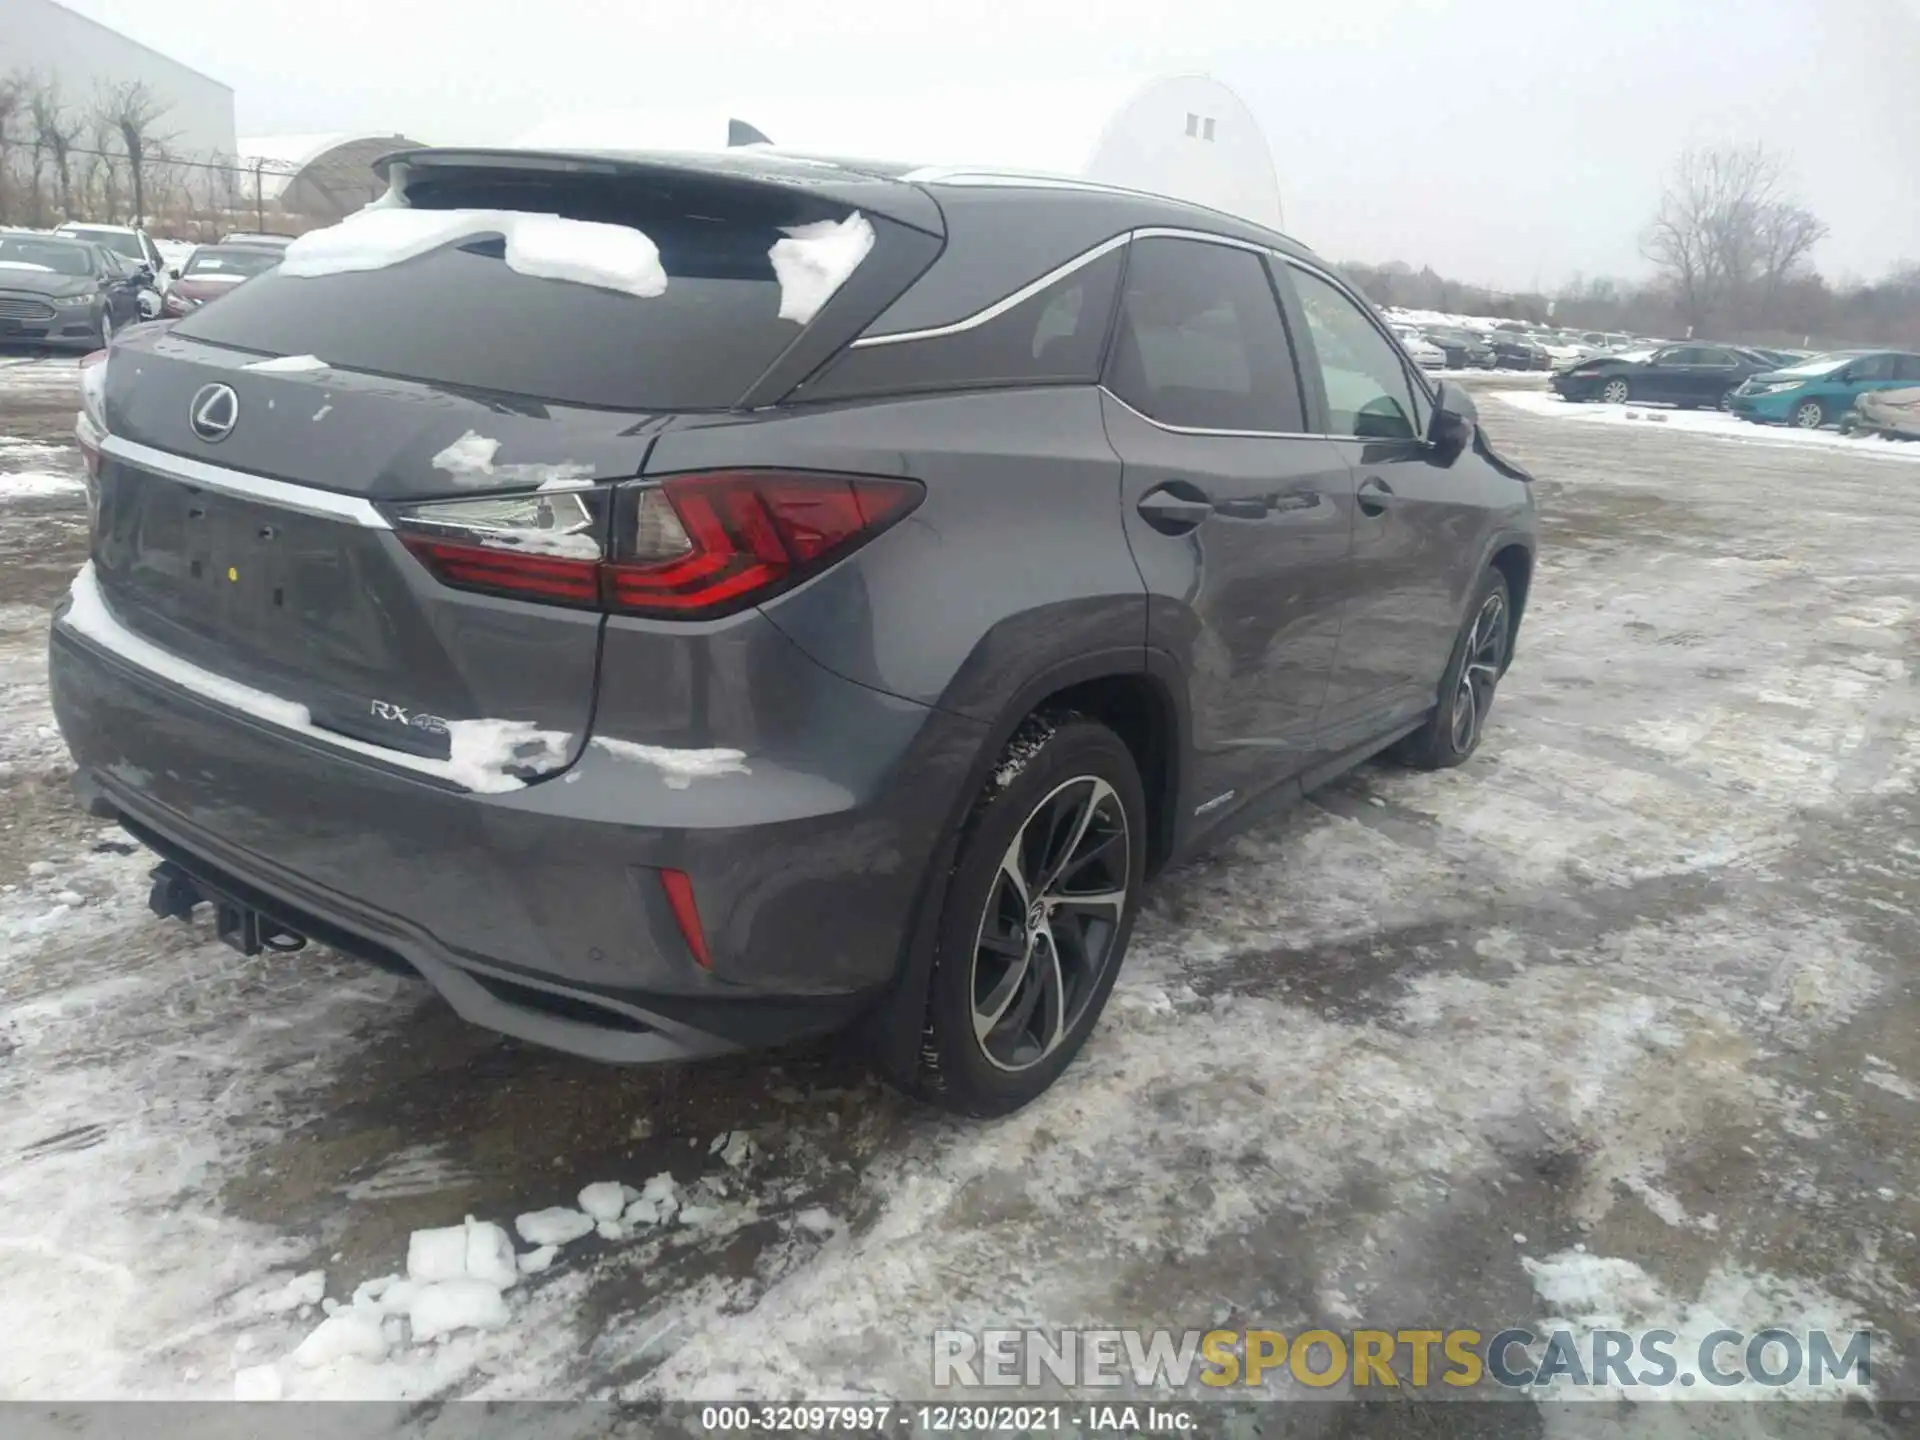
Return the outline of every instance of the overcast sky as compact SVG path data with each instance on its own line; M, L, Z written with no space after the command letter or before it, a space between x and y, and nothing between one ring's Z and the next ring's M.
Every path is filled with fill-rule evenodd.
M432 143L499 143L556 114L627 106L752 119L782 144L844 147L857 131L865 153L916 159L1070 164L1077 139L1098 131L1087 110L1129 77L1202 70L1231 85L1263 121L1274 153L1289 231L1335 260L1423 262L1450 276L1509 287L1554 286L1573 275L1640 273L1638 241L1670 162L1686 144L1763 140L1791 161L1800 195L1833 229L1815 258L1831 276L1876 275L1920 250L1920 0L1152 0L834 0L636 0L67 0L63 2L234 86L241 135L340 130L395 131Z

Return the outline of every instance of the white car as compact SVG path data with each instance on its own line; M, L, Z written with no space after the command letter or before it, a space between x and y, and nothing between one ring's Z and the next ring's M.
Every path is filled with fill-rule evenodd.
M1444 368L1446 361L1445 351L1427 340L1413 327L1395 327L1395 333L1409 357L1424 370L1436 370Z

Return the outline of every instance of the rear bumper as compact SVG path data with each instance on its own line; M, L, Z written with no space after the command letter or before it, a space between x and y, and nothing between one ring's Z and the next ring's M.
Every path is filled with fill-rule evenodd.
M549 1047L615 1063L661 1061L771 1044L842 1028L884 991L896 973L941 824L981 737L974 723L816 673L860 773L835 775L830 755L814 771L755 756L746 773L713 775L675 786L660 772L590 744L569 772L501 794L476 794L339 750L224 707L140 668L55 620L49 674L56 716L77 764L76 791L181 869L301 934L367 960L420 975L469 1021ZM659 882L663 867L689 875L713 967L696 963Z

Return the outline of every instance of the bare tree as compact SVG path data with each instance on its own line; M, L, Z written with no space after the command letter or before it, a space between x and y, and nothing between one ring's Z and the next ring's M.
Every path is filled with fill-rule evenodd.
M87 118L88 158L86 188L90 195L89 207L94 211L94 218L116 223L119 215L119 184L118 171L120 159L115 150L117 135L115 126L105 107L105 97L101 97Z
M1643 252L1654 262L1689 325L1699 328L1715 322L1742 326L1762 320L1783 285L1827 231L1824 223L1789 196L1785 163L1760 144L1690 150L1681 155L1643 242Z
M59 212L62 219L74 219L73 180L73 153L81 132L82 119L64 105L57 77L37 82L29 93L28 100L38 147L52 159Z
M18 71L0 77L0 223L12 218L13 153L17 129L24 111L25 76Z
M143 81L130 81L113 86L106 92L104 114L118 135L128 165L132 191L133 225L145 224L147 168L153 150L168 139L155 133L154 126L167 108Z

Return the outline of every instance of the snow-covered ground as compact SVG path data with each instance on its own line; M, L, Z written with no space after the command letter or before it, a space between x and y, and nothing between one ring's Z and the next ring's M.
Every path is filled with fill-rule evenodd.
M320 951L246 959L145 911L147 857L73 807L45 690L45 612L84 558L83 499L6 475L72 476L72 363L0 361L0 1157L0 1397L925 1397L935 1327L1567 1324L1577 1329L1875 1325L1874 1403L1915 1397L1920 1231L1920 925L1920 492L1842 444L1730 444L1677 418L1621 436L1537 396L1487 395L1482 417L1501 447L1538 473L1546 544L1520 646L1481 755L1436 776L1374 765L1154 887L1109 1011L1083 1057L1046 1099L1005 1122L969 1125L929 1115L874 1083L836 1046L673 1069L614 1070L538 1052L465 1027L425 991ZM1457 1406L1433 1433L1482 1434L1481 1412Z
M1783 426L1758 424L1724 412L1712 410L1684 410L1640 404L1616 405L1599 402L1569 402L1549 390L1495 390L1492 397L1502 404L1534 414L1592 425L1666 425L1681 431L1749 445L1824 450L1839 450L1868 459L1920 462L1920 443L1886 439L1875 435L1847 435L1835 429L1805 430Z

